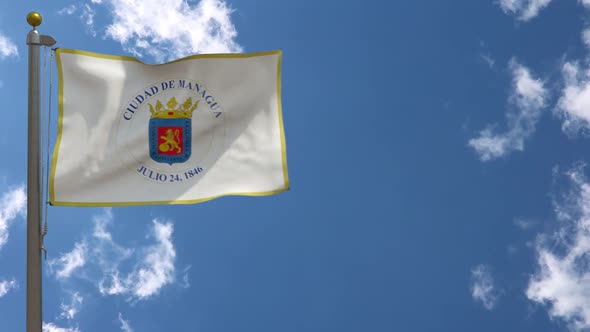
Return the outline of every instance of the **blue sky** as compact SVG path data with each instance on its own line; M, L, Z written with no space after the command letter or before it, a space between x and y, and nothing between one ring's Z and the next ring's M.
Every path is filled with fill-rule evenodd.
M153 64L195 53L283 50L283 107L291 190L271 197L225 197L198 205L129 207L108 209L49 207L48 258L43 267L44 328L46 332L147 331L590 331L590 182L587 163L590 124L590 0L317 1L123 0L38 1L0 2L0 96L3 104L0 131L0 304L1 330L21 331L25 324L25 223L27 74L26 13L36 9L45 17L40 32L54 36L57 46L110 54L133 55Z

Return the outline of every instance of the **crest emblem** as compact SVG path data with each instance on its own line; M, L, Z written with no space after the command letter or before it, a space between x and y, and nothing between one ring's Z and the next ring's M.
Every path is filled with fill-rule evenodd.
M172 97L166 104L165 108L159 100L154 105L149 104L151 116L149 122L149 151L151 159L157 162L171 165L175 163L182 163L188 160L191 154L192 130L192 114L198 105L199 101L193 103L190 97L179 107L175 97Z

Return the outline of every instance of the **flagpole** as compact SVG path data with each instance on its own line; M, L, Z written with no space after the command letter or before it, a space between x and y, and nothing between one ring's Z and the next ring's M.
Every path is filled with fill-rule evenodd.
M40 123L39 119L40 107L40 46L51 46L55 44L55 40L51 36L40 35L36 28L42 21L41 15L36 12L30 12L27 16L27 22L33 27L27 36L27 43L29 50L28 65L28 138L27 205L27 262L26 303L26 332L42 332L42 282L41 259L41 203L42 191L40 181Z

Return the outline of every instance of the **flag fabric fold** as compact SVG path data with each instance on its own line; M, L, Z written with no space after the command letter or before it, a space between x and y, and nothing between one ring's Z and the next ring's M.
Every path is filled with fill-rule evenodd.
M227 195L261 196L274 194L289 189L281 100L281 50L248 54L217 54L192 56L161 65L149 65L131 57L113 56L60 48L56 52L59 76L59 104L58 133L54 151L50 181L50 200L52 205L75 206L105 206L196 203Z

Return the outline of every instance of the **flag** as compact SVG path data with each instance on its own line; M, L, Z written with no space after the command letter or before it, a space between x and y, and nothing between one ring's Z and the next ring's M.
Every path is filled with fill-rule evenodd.
M197 55L158 65L149 65L131 57L105 55L70 49L58 49L56 53L59 74L58 131L53 157L50 181L50 200L52 205L73 206L106 206L196 203L227 195L261 196L275 194L287 190L289 185L281 103L281 50L248 54L223 54Z

